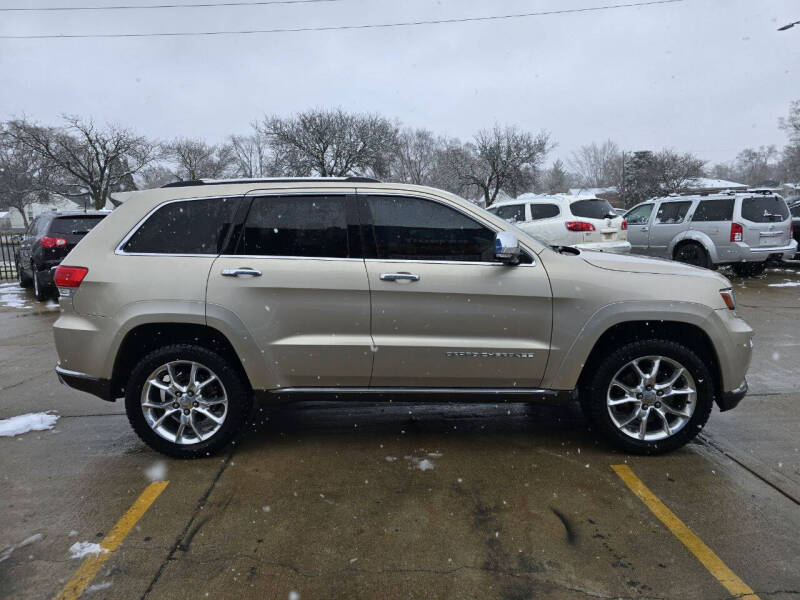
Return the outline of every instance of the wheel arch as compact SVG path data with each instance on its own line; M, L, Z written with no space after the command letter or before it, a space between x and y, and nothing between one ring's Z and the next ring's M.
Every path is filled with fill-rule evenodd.
M181 343L196 344L215 351L227 359L240 374L246 385L252 389L250 380L234 347L224 334L211 326L195 323L155 322L138 324L125 334L117 350L112 371L111 384L112 398L124 396L124 390L129 375L139 360L151 351L161 347Z
M719 261L714 242L707 234L696 230L688 230L676 235L670 243L668 250L669 257L674 259L675 253L680 245L689 242L693 242L699 244L705 250L709 257L711 263L715 264Z
M709 335L698 325L682 321L646 320L633 320L618 323L606 329L595 342L584 364L578 379L578 390L584 388L598 363L613 350L627 343L647 339L658 339L677 342L687 347L698 355L708 366L713 378L715 400L719 399L722 392L722 377L719 358Z

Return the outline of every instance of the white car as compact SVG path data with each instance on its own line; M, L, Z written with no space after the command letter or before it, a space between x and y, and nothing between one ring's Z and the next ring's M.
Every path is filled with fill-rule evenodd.
M489 208L489 212L507 220L526 232L551 245L576 247L580 249L616 252L630 252L631 246L627 239L627 222L614 209L608 201L594 197L576 196L562 194L548 195L525 194L515 199L496 203Z

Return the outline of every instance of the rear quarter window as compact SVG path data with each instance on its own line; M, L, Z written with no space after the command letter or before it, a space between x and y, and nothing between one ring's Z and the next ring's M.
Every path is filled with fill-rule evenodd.
M560 212L560 210L558 206L554 204L531 204L530 207L532 220L537 220L550 218L558 216Z
M780 222L788 218L789 214L788 208L785 202L782 198L775 196L762 196L746 198L742 199L741 213L743 218L752 222L764 223L773 222Z
M125 253L183 254L219 254L223 243L232 223L239 202L239 198L210 198L212 199L186 200L171 202L160 207L134 232L122 248Z
M700 202L692 218L693 222L731 221L733 219L734 199L726 199L704 200Z

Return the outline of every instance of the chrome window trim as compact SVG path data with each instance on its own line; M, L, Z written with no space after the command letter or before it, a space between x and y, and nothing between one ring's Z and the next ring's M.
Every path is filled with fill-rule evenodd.
M499 267L532 267L536 266L535 258L531 257L532 262L529 264L520 263L515 265L507 263L501 262L469 261L432 260L402 259L364 259L365 262L376 263L390 263L394 264L401 263L408 263L435 264L458 265L486 266Z
M376 193L364 192L356 194L363 196L401 196L424 201L431 201L446 206L492 231L496 235L500 231L509 231L506 229L498 229L493 224L481 220L478 215L473 214L459 206L455 205L447 199L434 196L433 197L395 190L391 190L388 192ZM521 246L530 256L531 264L523 264L511 265L502 262L470 261L454 261L419 259L366 259L364 260L387 262L396 262L400 263L411 262L438 264L461 264L484 265L515 266L536 266L535 252L521 242ZM370 223L370 227L375 227L374 223ZM514 231L509 232L517 236ZM497 214L493 216L500 218Z
M236 259L273 259L304 260L342 261L353 262L362 262L366 259L361 258L345 257L326 257L304 256L267 255L255 255L233 254L220 254L217 258Z
M202 200L225 199L243 199L246 194L235 195L205 196L173 199L165 201L155 206L142 217L133 227L117 246L115 250L115 255L128 256L163 256L186 257L199 257L218 256L218 253L187 254L169 253L157 253L127 252L123 250L124 246L146 221L156 212L167 205L179 202L188 202Z

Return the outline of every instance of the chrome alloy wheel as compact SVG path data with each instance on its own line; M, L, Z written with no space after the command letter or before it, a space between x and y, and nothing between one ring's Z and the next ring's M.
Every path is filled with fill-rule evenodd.
M167 363L155 369L148 377L143 387L141 397L141 405L146 421L152 430L165 439L176 444L187 445L195 444L211 438L224 424L228 410L228 399L226 391L221 381L212 370L198 362L183 360L175 360Z
M697 405L697 387L691 373L675 360L662 356L646 356L632 360L618 370L612 379L607 391L606 401L609 414L614 425L624 434L634 439L644 441L656 441L666 439L681 430L691 418Z

